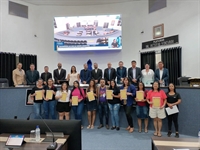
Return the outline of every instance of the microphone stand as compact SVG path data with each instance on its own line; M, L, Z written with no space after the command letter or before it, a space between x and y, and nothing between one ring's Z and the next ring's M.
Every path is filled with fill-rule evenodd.
M55 150L57 147L57 142L55 142L55 138L53 132L52 131L46 123L43 118L39 115L39 116L45 125L51 133L53 138L53 143L50 144L47 148L47 150ZM27 120L30 120L30 116L35 113L33 112L31 112L28 117Z

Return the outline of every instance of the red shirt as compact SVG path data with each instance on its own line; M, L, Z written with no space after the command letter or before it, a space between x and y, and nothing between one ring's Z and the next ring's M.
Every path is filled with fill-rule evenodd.
M145 102L137 102L137 105L140 106L146 106L147 104L146 100ZM146 99L148 91L146 91L148 90L144 91L144 99Z
M160 101L161 99L160 103L160 107L163 106L164 102L164 101L167 97L164 91L162 90L161 90L157 92L156 92L152 90L150 90L147 94L147 99L151 102L152 102L152 98L155 97L160 97ZM149 106L152 107L152 104Z

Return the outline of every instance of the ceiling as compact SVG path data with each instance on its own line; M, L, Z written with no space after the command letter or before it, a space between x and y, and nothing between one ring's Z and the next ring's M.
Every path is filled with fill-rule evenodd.
M138 0L22 0L22 1L36 5L51 5L64 6L62 5L69 6L76 6L91 5L100 5L105 4L120 3L127 2L136 1L140 1Z

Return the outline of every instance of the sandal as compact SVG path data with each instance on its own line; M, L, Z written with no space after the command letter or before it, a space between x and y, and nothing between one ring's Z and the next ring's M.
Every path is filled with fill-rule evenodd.
M138 132L141 133L142 131L141 127L139 130L138 128Z
M158 133L156 132L154 132L154 136L158 136Z
M88 124L87 129L90 129L92 127L89 125Z
M134 130L134 128L130 128L129 131L129 133L132 133Z
M130 126L129 125L126 129L126 130L130 130Z
M148 129L145 129L145 133L148 133Z
M160 137L163 135L160 133L159 132L157 136Z
M94 127L94 125L91 125L90 129L93 129Z

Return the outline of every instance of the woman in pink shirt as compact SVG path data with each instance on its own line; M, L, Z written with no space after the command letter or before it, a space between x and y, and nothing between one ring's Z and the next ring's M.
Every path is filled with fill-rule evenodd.
M154 126L155 130L154 135L159 137L163 136L161 134L162 122L162 118L163 120L166 116L165 111L166 99L167 97L164 91L160 89L160 84L156 81L155 81L152 86L152 90L150 90L147 94L147 101L150 105L150 107L149 116L154 119ZM159 103L159 107L158 105Z
M72 110L73 110L75 115L75 119L80 120L82 120L82 114L84 106L85 93L83 89L81 88L80 87L79 83L78 81L74 81L74 85L72 91L71 89L70 102L72 102L72 97L74 96L78 96L78 106L72 106ZM80 127L83 128L83 126Z

